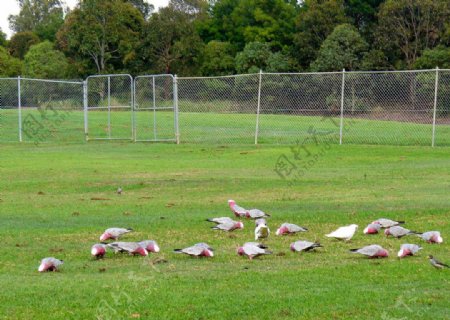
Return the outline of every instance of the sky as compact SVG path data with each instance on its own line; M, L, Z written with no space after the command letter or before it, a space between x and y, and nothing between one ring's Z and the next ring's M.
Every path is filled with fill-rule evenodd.
M8 39L12 36L12 32L9 28L9 24L8 19L9 15L14 15L18 14L20 10L16 0L0 0L0 27L3 32L7 34ZM167 6L169 0L147 0L147 2L154 5L156 10L157 8ZM66 4L71 8L73 8L79 0L65 0Z

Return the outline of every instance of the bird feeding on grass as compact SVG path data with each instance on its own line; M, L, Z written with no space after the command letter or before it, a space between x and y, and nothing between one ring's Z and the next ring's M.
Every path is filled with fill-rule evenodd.
M117 192L118 195L121 195L123 191L122 187L118 187Z
M268 250L267 246L264 245L256 242L248 242L243 245L243 246L239 247L237 251L238 255L245 255L251 260L256 257L263 255L273 254L271 253L273 252Z
M109 228L104 231L104 232L100 237L100 241L105 241L109 239L117 240L120 237L124 234L125 234L130 232L134 230L130 228Z
M149 252L156 253L160 252L160 248L156 241L152 240L146 240L138 242L138 246L139 245L144 248Z
M396 226L400 224L404 224L406 222L404 221L397 221L389 219L384 218L380 218L372 222L372 224L380 224L381 226L381 228L388 228L394 226Z
M439 244L443 242L443 239L439 231L429 231L421 234L416 234L421 238L429 243L437 243Z
M354 253L358 253L369 257L370 258L379 258L388 257L389 254L387 250L378 245L370 245L361 248L355 249L351 249L350 252Z
M253 219L257 219L266 217L270 217L270 215L266 213L261 210L257 209L251 209L247 211L246 216L248 218Z
M377 223L372 223L368 225L363 231L364 234L377 234L381 228L381 224Z
M103 258L106 252L106 245L104 244L94 244L91 249L91 255L96 258L98 259Z
M215 218L210 218L205 221L212 222L213 222L217 224L221 224L226 223L233 222L234 220L228 217L219 217Z
M107 247L111 248L115 253L120 252L127 252L131 255L135 255L148 256L148 251L144 247L139 244L135 242L114 242L107 245Z
M438 260L431 255L428 256L431 265L439 269L450 268L450 266Z
M55 271L55 272L59 270L59 267L63 264L63 260L60 260L53 257L48 257L41 260L41 263L38 269L39 272L44 272Z
M270 234L270 230L265 219L264 218L260 218L255 221L255 232L254 230L255 236L255 241L259 239L264 239L268 238Z
M404 236L413 234L417 234L417 232L416 231L412 231L408 229L404 228L400 226L392 226L394 227L387 228L384 233L387 237L390 235L396 238L400 238Z
M182 249L174 249L175 254L176 253L181 253L192 256L199 257L213 257L214 255L213 250L208 244L204 243L200 243L193 245L193 246Z
M316 242L302 241L298 240L300 241L296 241L290 244L290 247L291 251L296 252L309 251L313 250L318 247L322 247L321 243Z
M407 256L411 256L415 255L418 251L422 249L423 248L415 244L402 244L398 253L398 257L401 258L403 258Z
M336 239L348 241L353 237L359 225L353 224L352 225L340 227L336 230L326 235L326 237L334 238Z
M296 225L297 224L287 223L283 223L280 227L276 232L276 235L295 234L293 233L302 232L306 232L308 229L304 227Z
M237 217L245 217L247 213L247 210L244 208L236 204L237 203L233 200L228 200L228 204L231 210L235 215Z
M214 230L220 230L229 232L233 231L237 229L242 229L244 228L244 224L240 221L232 221L230 222L218 224L215 226L211 228Z

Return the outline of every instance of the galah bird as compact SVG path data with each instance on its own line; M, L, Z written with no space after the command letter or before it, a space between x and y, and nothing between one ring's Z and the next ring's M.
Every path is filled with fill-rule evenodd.
M106 252L106 245L104 244L94 244L91 249L91 255L97 258L98 259L103 258Z
M246 216L247 218L254 219L262 218L266 217L270 217L270 215L258 209L251 209L247 211Z
M396 221L384 218L380 218L372 222L372 224L376 224L376 223L381 225L381 228L388 228L394 226L396 226L400 224L404 224L406 222L404 221Z
M404 228L400 226L392 226L394 227L387 228L384 233L387 236L391 235L396 238L400 238L404 236L413 234L417 234L417 232Z
M54 271L58 271L59 267L63 264L63 260L60 260L53 257L48 257L41 260L41 263L38 269L39 272Z
M138 246L139 245L144 248L149 252L156 253L160 252L160 249L156 241L152 240L146 240L138 242Z
M363 231L364 234L377 234L381 228L381 224L377 223L372 223L368 225Z
M267 247L261 244L253 242L247 242L241 247L239 247L237 251L238 255L246 255L251 260L255 257L262 255L272 254L272 252L268 250L267 251Z
M202 242L201 243L197 243L193 246L201 247L205 249L207 249L211 251L214 251L214 249L206 243Z
M247 210L242 207L238 206L234 200L228 200L228 204L231 210L235 215L237 217L245 217L247 213Z
M118 187L117 192L117 194L121 195L123 191L122 187Z
M317 242L301 241L296 241L292 243L291 243L290 247L291 251L295 252L308 251L313 250L318 247L322 247L322 245L321 244Z
M359 225L353 224L352 225L340 227L336 230L326 235L326 237L334 238L342 240L348 241L352 238L356 231Z
M148 252L147 249L135 242L114 242L106 245L108 246L108 247L114 250L115 253L120 252L127 252L132 255L135 255L148 256Z
M108 239L111 239L116 240L121 236L126 233L133 231L134 230L130 228L124 229L126 228L108 228L110 229L106 229L104 233L100 236L100 241L104 241Z
M411 256L415 255L418 251L422 249L423 248L415 244L402 244L398 253L398 257L401 258L411 255Z
M244 224L240 221L233 221L226 223L218 224L215 226L211 228L214 230L219 230L231 232L237 229L242 229L244 228Z
M438 260L431 255L428 256L428 257L431 264L432 265L437 268L440 269L446 268L450 268L450 266Z
M182 249L174 249L175 254L176 253L183 253L191 256L202 257L213 257L214 255L213 250L205 243L198 243L193 246Z
M302 232L306 232L308 229L304 227L299 226L295 224L287 223L283 223L280 227L276 232L276 235L295 234L293 233Z
M260 218L255 221L256 226L255 229L254 234L255 232L255 240L266 238L268 238L270 234L270 230L265 219L264 218Z
M234 220L228 217L219 217L217 218L213 218L207 219L207 221L216 223L217 224L221 224L225 223L234 222Z
M424 240L430 243L442 243L443 241L443 239L439 231L430 231L417 235L420 237Z
M351 249L350 252L354 253L358 253L364 255L365 255L371 258L388 257L388 255L389 255L387 250L378 245L370 245L357 249Z

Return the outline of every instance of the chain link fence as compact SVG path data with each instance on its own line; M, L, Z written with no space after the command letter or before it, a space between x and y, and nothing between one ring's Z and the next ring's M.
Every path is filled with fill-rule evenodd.
M138 141L171 141L184 143L249 144L257 143L298 145L310 141L318 142L396 145L425 145L450 146L450 70L436 70L414 71L356 72L306 73L266 73L213 77L185 77L179 78L168 75L139 76L134 79L129 75L105 75L88 77L84 82L59 81L15 78L0 79L0 141L50 142L55 141L72 142L98 139L122 139Z

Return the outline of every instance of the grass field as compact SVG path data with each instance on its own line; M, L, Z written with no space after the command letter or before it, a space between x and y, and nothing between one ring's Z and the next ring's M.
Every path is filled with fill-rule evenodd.
M297 180L283 180L273 170L280 156L292 156L289 146L225 146L113 143L92 142L87 144L0 145L0 232L3 244L0 248L0 319L348 319L449 319L450 270L436 270L428 262L426 256L431 253L449 264L450 210L450 150L446 148L346 145L332 146ZM212 231L205 218L231 215L226 202L231 198L246 207L257 207L271 214L269 225L273 233L279 224L288 221L309 227L309 232L296 236L278 237L274 235L266 241L275 254L250 261L236 254L236 246L253 239L253 222L244 220L245 228L230 234ZM136 231L122 238L126 241L156 239L162 251L147 258L108 254L104 260L96 261L90 258L90 249L106 227L133 227ZM445 241L440 245L428 244L413 236L398 240L378 235L366 236L361 233L366 223L380 217L407 220L406 227L417 231L440 230ZM210 259L197 259L171 253L172 249L190 245L204 240L216 249L216 256ZM381 260L371 260L348 253L348 249L377 242L390 251L391 257ZM337 226L358 223L361 228L350 243L342 243L323 237ZM296 254L289 251L289 244L297 239L320 240L324 247L316 252ZM37 270L40 258L53 255L66 261L60 273L40 274ZM398 261L396 254L401 243L419 243L425 248L417 256ZM120 196L114 192L120 184L125 192ZM156 258L164 258L168 263L156 263Z
M256 114L231 114L180 112L179 119L180 143L239 144L253 144L255 139ZM354 118L344 118L343 144L412 145L430 146L432 138L432 125L406 122L373 120ZM325 118L318 116L302 116L261 114L259 121L259 133L258 142L262 144L292 144L312 137L308 130L316 131L318 139L328 139L329 134L339 135L339 117ZM35 109L24 108L22 112L23 130L23 141L28 142L49 142L78 143L84 141L84 115L82 111L72 111L66 112L59 110L55 113L50 110L45 112L46 119L42 119L41 114ZM131 121L131 111L112 112L108 119L108 112L89 111L88 122L89 139L112 138L131 139L132 134ZM175 139L174 118L173 112L159 111L155 114L148 111L135 112L136 136L137 140L168 139ZM0 110L0 142L18 141L18 116L16 110ZM441 124L436 126L435 139L435 146L450 146L450 124ZM108 134L108 120L111 124L111 132Z

